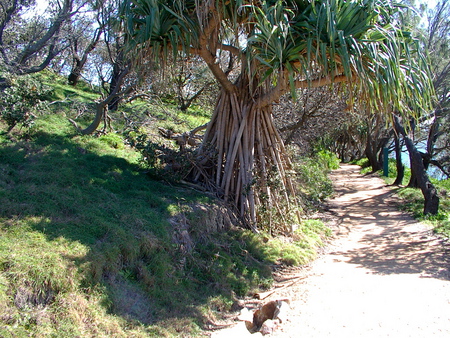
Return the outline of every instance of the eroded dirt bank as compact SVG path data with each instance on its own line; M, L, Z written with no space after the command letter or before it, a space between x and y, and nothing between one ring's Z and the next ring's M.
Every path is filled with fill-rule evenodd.
M330 209L340 220L335 228L336 237L324 254L304 272L309 276L273 295L272 299L289 298L291 303L288 321L283 322L277 330L268 336L278 337L450 337L450 293L449 246L433 235L429 229L409 216L397 210L393 193L380 178L373 176L361 176L357 166L344 165L332 173L332 177L337 195L330 203ZM239 331L234 327L232 337L247 336L248 332Z

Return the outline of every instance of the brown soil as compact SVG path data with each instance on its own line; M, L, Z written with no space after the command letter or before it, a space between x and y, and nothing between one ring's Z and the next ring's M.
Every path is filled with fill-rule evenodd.
M291 303L288 317L270 337L431 337L450 337L450 276L449 245L432 234L431 230L408 215L399 211L394 193L379 177L359 175L359 166L343 165L331 174L337 196L329 202L331 212L338 216L334 228L335 237L323 255L309 266L303 273L309 276L288 287L276 292L267 300L289 298ZM239 337L249 335L241 325L221 332L219 336Z

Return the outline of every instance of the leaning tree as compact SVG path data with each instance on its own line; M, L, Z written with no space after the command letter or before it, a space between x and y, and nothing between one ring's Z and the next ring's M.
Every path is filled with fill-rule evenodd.
M410 34L398 28L396 24L398 9L388 0L193 0L125 0L122 13L131 43L128 50L135 53L134 59L141 61L151 58L164 61L192 55L201 56L221 86L216 105L197 155L193 179L206 185L225 200L232 203L251 227L256 228L262 214L278 215L278 231L291 230L282 226L291 222L286 217L295 205L295 193L291 178L290 161L272 118L272 104L289 91L295 96L296 89L323 86L344 82L348 84L349 93L356 93L358 100L375 111L389 113L394 110L406 114L428 108L432 92L424 58ZM221 59L230 53L239 60L238 76L225 70Z

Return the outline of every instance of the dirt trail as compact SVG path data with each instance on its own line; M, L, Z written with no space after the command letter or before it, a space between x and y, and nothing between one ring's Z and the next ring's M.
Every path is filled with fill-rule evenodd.
M429 229L409 216L397 210L393 193L380 178L373 176L361 176L357 166L343 165L331 175L338 196L330 201L330 207L340 220L335 230L336 236L324 255L311 264L305 273L310 276L275 295L271 299L291 298L289 320L269 337L347 337L450 337L450 280L449 247L431 233ZM234 331L233 338L249 335L247 333Z

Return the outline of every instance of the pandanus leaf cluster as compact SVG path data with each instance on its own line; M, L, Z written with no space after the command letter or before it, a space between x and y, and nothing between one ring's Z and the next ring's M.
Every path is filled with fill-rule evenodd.
M153 0L124 0L122 14L128 33L129 49L137 63L151 58L155 61L176 61L178 56L201 56L222 87L213 116L205 134L204 141L198 152L199 156L194 179L207 185L226 200L230 201L248 222L254 225L261 221L257 210L273 210L282 218L294 203L295 190L289 177L290 163L281 140L273 124L271 104L289 91L295 96L296 89L346 83L350 99L366 108L389 115L393 111L407 115L418 115L431 107L434 94L426 57L417 39L399 27L397 17L402 7L388 0L182 0L163 1ZM224 51L241 60L233 76L220 65ZM270 184L277 181L277 189Z

